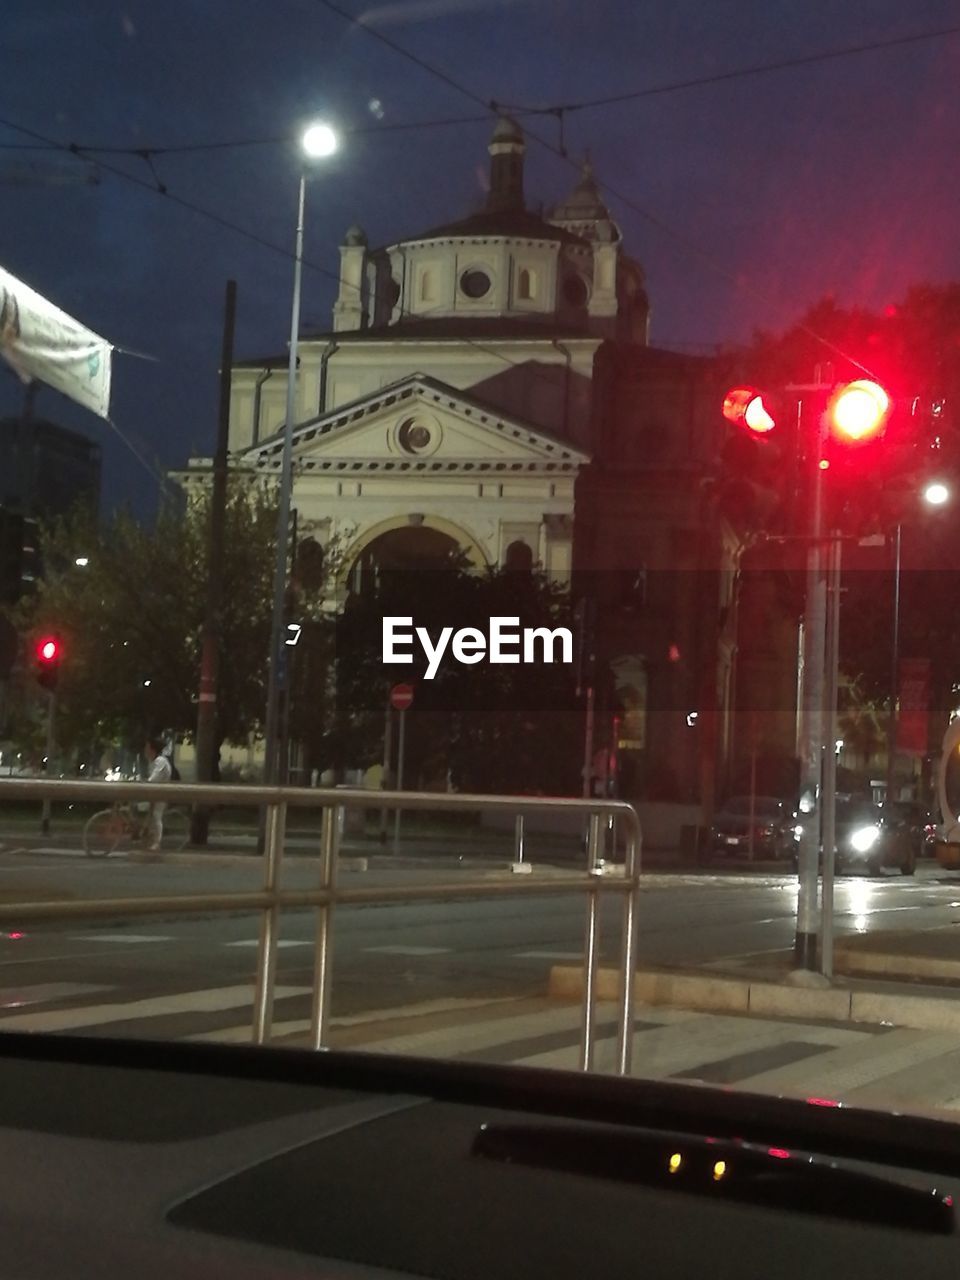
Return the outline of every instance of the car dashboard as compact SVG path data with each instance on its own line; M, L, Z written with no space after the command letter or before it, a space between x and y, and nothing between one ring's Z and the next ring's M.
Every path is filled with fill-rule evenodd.
M951 1124L741 1095L703 1087L366 1055L53 1037L5 1036L0 1039L0 1134L6 1174L0 1221L0 1278L209 1277L434 1277L452 1280L698 1274L725 1276L807 1276L813 1257L822 1275L954 1276L960 1260L952 1197L960 1182L960 1136Z

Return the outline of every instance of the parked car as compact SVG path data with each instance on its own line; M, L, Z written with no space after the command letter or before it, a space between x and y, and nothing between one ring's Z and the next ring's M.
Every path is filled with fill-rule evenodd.
M773 796L733 796L715 816L711 831L710 847L714 854L748 855L751 848L751 824L753 833L752 848L754 857L777 858L789 858L795 850L795 812L787 802Z

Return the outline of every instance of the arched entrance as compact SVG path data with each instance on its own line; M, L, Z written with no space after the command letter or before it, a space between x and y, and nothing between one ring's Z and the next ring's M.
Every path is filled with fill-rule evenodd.
M347 584L350 595L362 595L377 591L386 576L405 573L428 571L449 571L466 566L467 558L460 545L454 537L438 529L420 525L408 524L385 531L366 543L354 559L348 570Z

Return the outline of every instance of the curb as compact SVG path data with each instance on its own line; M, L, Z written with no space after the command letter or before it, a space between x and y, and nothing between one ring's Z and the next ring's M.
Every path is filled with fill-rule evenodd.
M951 981L960 980L960 960L943 957L871 951L857 948L837 947L835 951L835 963L838 968L842 966L844 972L852 976L864 975L891 978L921 978Z
M901 992L855 991L838 987L808 989L770 981L649 970L637 972L634 978L634 999L648 1005L665 1005L707 1012L848 1022L883 1023L919 1030L960 1032L960 1000ZM584 983L582 966L552 966L548 986L548 997L569 999L582 997ZM620 973L614 969L598 969L596 976L597 1000L614 1001L619 1000Z

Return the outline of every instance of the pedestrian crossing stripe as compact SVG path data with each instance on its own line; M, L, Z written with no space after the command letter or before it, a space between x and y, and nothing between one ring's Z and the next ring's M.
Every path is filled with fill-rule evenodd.
M254 995L253 983L204 989L136 1000L70 1008L23 1013L0 1018L0 1031L10 1030L57 1032L187 1013L216 1013L230 1009L253 1005ZM309 994L312 988L304 986L276 986L274 993L276 999Z

